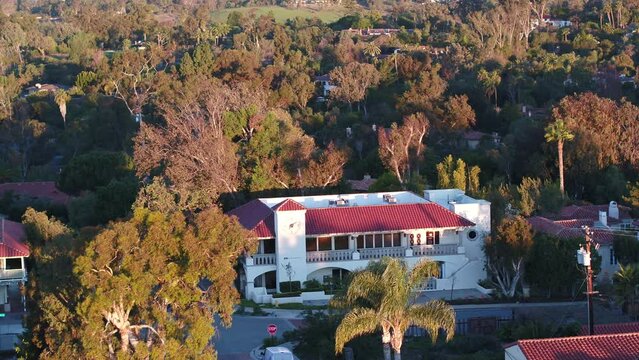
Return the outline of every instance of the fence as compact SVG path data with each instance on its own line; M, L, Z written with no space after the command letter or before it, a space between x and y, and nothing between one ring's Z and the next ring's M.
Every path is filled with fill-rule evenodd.
M489 335L495 333L504 325L513 321L513 315L506 317L480 317L470 318L459 321L456 322L456 326L455 335L467 335L471 334L480 335ZM405 336L412 337L421 337L428 336L426 330L415 326L410 326L405 335Z

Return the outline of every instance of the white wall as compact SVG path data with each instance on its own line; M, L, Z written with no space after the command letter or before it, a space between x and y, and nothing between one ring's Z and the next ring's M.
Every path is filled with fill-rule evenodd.
M526 356L523 353L519 345L514 345L505 349L505 353L504 358L506 360L527 360Z
M289 263L292 268L291 281L300 281L302 284L306 279L307 274L304 270L306 266L306 246L305 241L306 237L305 220L305 210L297 211L275 211L276 250L277 283L278 291L280 282L289 281L289 277L285 268Z

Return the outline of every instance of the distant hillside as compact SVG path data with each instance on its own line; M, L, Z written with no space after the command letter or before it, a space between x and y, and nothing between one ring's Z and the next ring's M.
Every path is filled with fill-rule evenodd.
M17 0L0 0L0 11L5 14L9 15L15 12L17 7Z
M317 18L327 23L334 22L348 13L348 10L342 7L338 7L336 6L317 9L306 7L294 9L277 6L263 6L259 7L250 7L232 8L212 11L212 20L216 22L221 22L226 21L229 14L234 11L238 11L243 13L247 13L253 11L258 15L266 14L272 12L276 21L280 23L285 23L287 19L291 19L296 17L307 18Z

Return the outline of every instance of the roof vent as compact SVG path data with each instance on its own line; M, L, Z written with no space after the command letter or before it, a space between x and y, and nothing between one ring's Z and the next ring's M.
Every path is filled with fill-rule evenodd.
M384 194L383 197L384 202L386 202L390 204L394 204L397 203L397 199L394 195L388 194Z
M334 206L341 207L348 206L349 204L349 200L340 198L336 200L329 200L329 206Z

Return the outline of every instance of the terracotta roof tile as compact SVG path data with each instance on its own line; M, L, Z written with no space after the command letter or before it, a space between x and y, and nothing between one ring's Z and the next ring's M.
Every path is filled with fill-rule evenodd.
M337 234L343 234L365 232L376 232L415 229L450 228L469 226L474 226L475 224L435 203L423 203L421 204L406 204L363 206L356 206L314 209L310 209L306 214L306 233L310 235Z
M275 237L273 215L272 209L258 199L249 202L228 212L228 215L235 216L237 217L241 225L247 229L253 231L256 237L263 238Z
M594 331L595 335L625 334L626 333L639 333L639 322L630 322L628 323L599 324L594 326ZM580 333L584 336L588 334L588 326L583 326Z
M521 349L527 360L635 360L639 359L639 333L586 336L546 339L520 340L516 343Z
M609 209L609 204L604 204L602 205L571 205L561 209L558 215L559 220L585 219L598 220L599 216L599 211L606 211L607 214ZM631 217L629 212L629 208L621 205L618 205L620 219L630 219ZM608 214L608 221L615 220Z
M543 233L562 239L566 239L581 238L585 236L581 226L587 225L593 227L594 225L594 221L586 219L558 220L554 221L544 217L538 216L528 218L528 221L534 230ZM592 228L594 241L602 245L608 245L613 243L614 239L614 234L610 231L596 228Z
M3 219L0 219L0 258L17 257L28 257L30 254L29 248L25 242L25 233L24 226L19 223Z
M54 203L63 204L63 205L68 203L71 197L67 194L57 189L55 182L49 181L51 182L33 182L11 183L6 183L0 184L0 196L8 191L18 195L48 200Z
M419 204L402 204L363 206L354 206L306 209L306 235L345 234L367 232L378 232L417 229L452 228L474 226L475 224L435 203L423 203ZM227 215L237 216L242 225L253 232L256 237L262 238L275 237L274 222L274 210L300 210L304 209L303 205L288 199L277 205L272 209L259 200L254 200L231 211Z
M304 206L297 202L291 199L285 199L285 200L276 205L271 209L274 211L294 211L307 210Z

